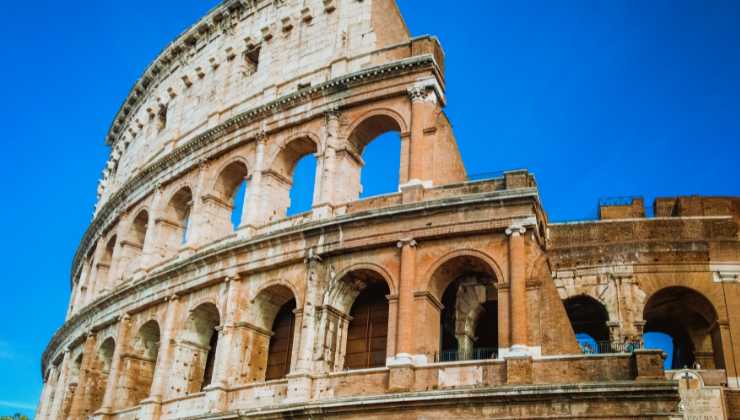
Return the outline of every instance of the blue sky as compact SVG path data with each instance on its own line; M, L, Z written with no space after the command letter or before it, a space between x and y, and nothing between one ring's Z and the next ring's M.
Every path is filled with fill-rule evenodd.
M632 195L718 194L740 195L737 178L740 145L740 2L732 0L637 0L485 1L399 0L412 34L436 34L447 52L448 113L454 125L462 155L471 174L525 167L536 173L544 203L552 221L595 217L598 197ZM40 390L39 357L51 335L63 320L69 293L69 263L91 216L97 180L108 155L103 140L112 118L133 83L160 49L217 2L188 0L59 2L43 0L3 4L1 71L2 81L2 144L5 162L0 168L4 197L0 212L4 266L2 277L6 308L0 334L0 414L32 410ZM368 193L387 191L398 163L385 164L383 148L377 144L368 151L369 173L386 180L367 184ZM392 148L395 141L383 139Z

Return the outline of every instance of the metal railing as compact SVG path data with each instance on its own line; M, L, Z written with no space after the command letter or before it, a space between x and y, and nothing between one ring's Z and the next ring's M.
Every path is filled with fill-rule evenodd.
M630 341L622 343L615 343L607 341L601 341L597 342L578 342L581 349L584 354L598 354L621 353L631 353L642 348L642 344L638 341Z
M600 207L603 206L626 206L633 205L634 201L644 199L640 196L617 196L615 197L601 197L598 202Z
M497 358L497 348L474 348L471 350L444 350L438 353L435 353L435 362L451 362L455 361L478 360L493 359Z

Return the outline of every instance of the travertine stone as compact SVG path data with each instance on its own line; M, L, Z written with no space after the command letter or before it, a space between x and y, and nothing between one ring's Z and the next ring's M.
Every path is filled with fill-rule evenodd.
M168 46L144 73L115 117L106 140L112 149L99 186L96 212L73 261L70 303L64 323L52 338L42 358L43 389L37 415L38 419L151 419L248 417L253 418L545 418L676 418L679 399L703 401L670 380L677 371L663 371L661 352L635 349L646 332L667 331L675 335L690 374L702 382L701 392L724 398L730 417L737 415L740 347L740 276L740 199L728 197L681 197L656 199L656 218L645 218L642 200L602 202L602 220L564 224L548 223L533 174L521 169L479 181L469 181L445 109L444 53L436 37L411 37L393 0L253 0L222 2ZM360 201L364 148L388 131L399 133L398 190ZM314 183L311 211L287 218L292 186ZM599 333L601 354L583 354L575 335L587 331ZM309 155L317 159L314 180L294 179L297 160ZM248 183L244 203L235 203L236 187Z

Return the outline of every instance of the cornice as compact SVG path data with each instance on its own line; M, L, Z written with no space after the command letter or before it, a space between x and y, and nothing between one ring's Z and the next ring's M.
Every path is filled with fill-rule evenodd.
M425 54L388 63L341 76L309 88L288 94L267 103L245 111L200 134L144 168L131 178L100 207L90 225L83 236L72 263L70 285L79 269L84 255L97 237L97 233L116 219L122 207L128 205L128 199L135 192L151 183L159 176L221 137L277 112L292 108L316 98L327 97L354 87L391 77L411 70L426 69L432 70L438 78L442 76L432 54ZM152 190L156 187L151 185L148 189ZM197 166L196 162L189 166Z

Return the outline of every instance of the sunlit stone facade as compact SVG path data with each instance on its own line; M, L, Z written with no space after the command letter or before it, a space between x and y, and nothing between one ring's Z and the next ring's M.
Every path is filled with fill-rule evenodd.
M240 0L221 3L165 49L134 86L114 120L106 140L112 151L100 182L94 218L82 240L72 266L68 319L51 340L41 360L45 385L36 416L41 419L289 418L679 418L697 413L722 419L740 412L736 361L740 353L740 248L739 244L740 202L737 198L678 197L655 200L655 217L646 219L641 199L602 203L600 220L565 224L548 223L533 175L524 169L473 182L466 173L445 109L444 52L435 37L411 37L393 0ZM388 131L400 136L399 189L386 195L360 200L364 148ZM643 348L644 333L662 332L674 338L674 369L664 371L662 351ZM293 184L313 182L313 204L309 211L287 218ZM317 161L314 180L293 179L297 161L308 154ZM592 344L579 345L575 334L589 334ZM244 202L235 202L236 191L246 183Z

